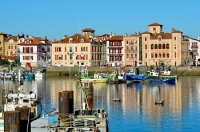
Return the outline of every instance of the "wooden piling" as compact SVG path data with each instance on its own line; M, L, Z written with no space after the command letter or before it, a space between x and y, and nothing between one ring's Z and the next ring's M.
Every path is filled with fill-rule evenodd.
M67 92L59 92L59 113L69 113L69 93Z
M31 109L28 107L19 107L14 109L16 110L14 111L19 111L20 113L20 131L23 132L31 132L31 117L33 117L33 115L31 115Z
M63 124L64 124L64 126L68 127L70 126L70 122L69 113L73 113L74 110L73 97L74 96L73 91L62 91L64 92L59 92L59 122Z
M21 131L20 130L20 111L5 111L4 114L4 132L23 132Z
M87 96L88 109L93 109L93 84L91 83L89 83L88 93L85 95L87 95L86 98Z

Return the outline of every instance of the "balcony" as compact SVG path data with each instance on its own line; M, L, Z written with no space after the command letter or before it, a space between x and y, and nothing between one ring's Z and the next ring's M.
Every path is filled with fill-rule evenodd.
M72 51L67 52L68 55L74 54L74 52Z
M197 44L196 46L191 46L192 49L194 49L198 48Z

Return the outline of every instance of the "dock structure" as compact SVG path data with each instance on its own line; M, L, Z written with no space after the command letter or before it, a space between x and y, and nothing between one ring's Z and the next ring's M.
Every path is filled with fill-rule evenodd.
M82 108L74 110L74 95L73 91L67 91L59 92L59 105L58 110L53 112L42 118L40 118L36 120L31 123L31 132L41 132L45 131L54 132L70 132L74 131L79 132L86 132L90 131L97 132L109 132L108 121L107 117L108 117L106 112L102 109L93 109L93 88L91 88L91 84L89 84L90 87L88 88L86 93L85 94L81 96L84 100L81 104ZM82 91L85 92L86 88Z

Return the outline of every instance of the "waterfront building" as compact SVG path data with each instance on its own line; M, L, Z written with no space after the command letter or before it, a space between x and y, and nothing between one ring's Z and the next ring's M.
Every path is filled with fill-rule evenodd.
M18 36L8 36L5 40L5 53L6 54L2 55L2 58L6 59L10 62L14 62L17 58L17 54L18 44L17 46L18 42Z
M200 47L199 49L200 45L200 41L198 36L198 39L195 39L190 37L189 40L189 49L192 55L193 60L194 61L190 64L196 66L196 65L200 65Z
M95 30L94 30L90 28L86 28L82 30L82 34L75 34L69 37L65 35L63 39L56 41L53 42L52 47L52 65L57 66L99 66L103 64L102 59L102 51L104 51L101 47L105 48L107 47L103 46L95 35Z
M141 59L140 61L139 58L139 41L140 35L136 33L135 34L129 35L125 34L125 36L123 36L124 47L123 49L125 54L124 57L125 55L125 62L124 60L125 64L123 65L128 66L140 66Z
M1 57L3 55L5 55L5 39L7 38L7 34L2 32L0 32L0 53Z
M36 37L28 36L28 34L24 41L18 44L19 48L18 53L20 57L20 61L21 65L25 65L30 67L37 67L46 66L46 62L51 62L51 53L52 55L51 49L51 45L52 47L51 41L46 38L44 39L40 37Z
M163 32L163 25L157 23L153 23L153 24L148 25L149 29L148 31L141 33L142 53L142 61L143 65L148 65L146 66L155 65L155 66L162 65L169 65L176 66L182 64L189 65L190 63L191 56L188 48L189 46L189 40L187 36L183 35L184 34L180 31L173 28L172 29L170 33L167 33Z
M101 56L102 54L101 62L101 66L106 66L107 64L107 53L106 40L113 37L114 34L112 33L108 33L110 34L105 34L98 36L96 36L98 40L101 45Z
M106 40L107 52L107 65L110 66L125 66L125 57L124 52L125 52L123 48L124 48L124 45L123 36L119 35L117 36L113 35L113 37Z

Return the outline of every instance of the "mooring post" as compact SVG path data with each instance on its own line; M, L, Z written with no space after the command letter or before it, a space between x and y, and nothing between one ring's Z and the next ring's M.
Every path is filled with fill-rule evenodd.
M20 113L20 132L31 132L31 118L35 116L33 115L31 115L31 109L28 107L19 107L14 109L16 110L14 111L19 111Z
M23 132L21 131L20 130L20 111L5 111L4 114L4 132Z

